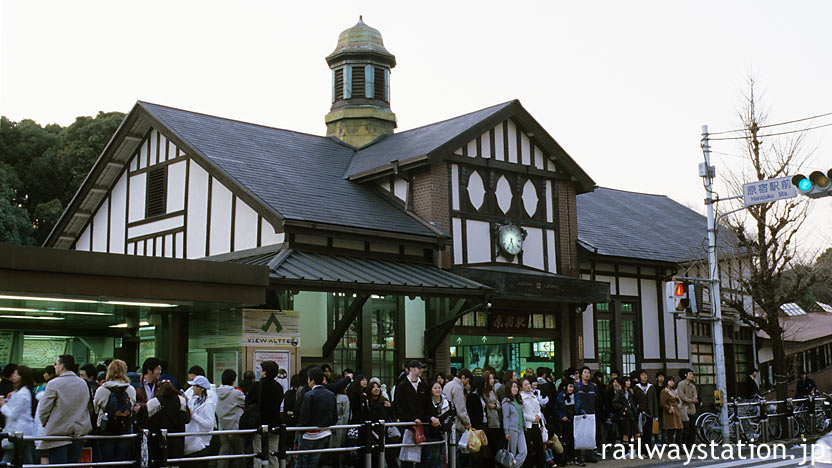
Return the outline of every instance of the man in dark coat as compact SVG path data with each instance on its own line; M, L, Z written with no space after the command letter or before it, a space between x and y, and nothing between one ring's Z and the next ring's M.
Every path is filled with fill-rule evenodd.
M656 387L648 382L648 373L644 370L638 371L638 383L633 387L635 400L637 402L639 414L637 423L640 423L642 441L646 445L652 444L653 428L653 423L658 421L660 411Z
M746 387L745 398L753 398L756 396L760 395L760 389L756 379L757 379L758 371L757 369L751 369L747 378L746 383Z
M407 374L404 378L400 380L396 388L394 402L397 418L402 422L414 422L419 425L428 413L429 395L427 386L421 378L422 369L426 366L417 360L412 360L407 363L406 368ZM414 435L412 427L404 428L403 441L412 440ZM402 462L402 466L406 467L414 465L408 462Z
M298 424L302 427L316 426L323 429L304 432L299 441L299 450L317 450L329 447L331 432L327 427L334 425L337 420L336 396L333 392L324 387L325 376L321 368L316 366L311 368L307 371L307 383L310 388L303 396ZM307 453L299 456L297 462L297 468L317 468L321 453Z
M280 410L284 395L283 387L277 381L278 365L273 361L263 361L261 365L261 379L253 385L245 399L245 407L259 404L261 424L274 428L281 425L282 419ZM269 434L269 452L275 452L278 447L278 434ZM261 448L260 437L253 437L254 451L259 454ZM272 456L269 461L270 467L275 468L279 465L277 458Z

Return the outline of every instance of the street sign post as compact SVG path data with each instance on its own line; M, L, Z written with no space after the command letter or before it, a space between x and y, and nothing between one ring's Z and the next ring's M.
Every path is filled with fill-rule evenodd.
M792 183L790 177L777 178L751 182L743 184L743 195L744 203L745 207L785 199L797 197L797 191L795 187Z

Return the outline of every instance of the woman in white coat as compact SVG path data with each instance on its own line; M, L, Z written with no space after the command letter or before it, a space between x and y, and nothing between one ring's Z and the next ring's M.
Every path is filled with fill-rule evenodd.
M194 433L209 432L213 429L215 417L216 402L206 394L212 386L205 376L197 376L187 383L193 387L193 397L189 399L187 403L191 413L191 420L186 426L186 433ZM185 457L198 457L206 455L207 450L211 440L211 435L201 435L197 436L187 436L185 440ZM208 468L208 461L198 461L187 464L194 468L203 467Z
M521 395L523 403L523 412L525 424L525 435L528 451L533 454L530 460L535 468L544 468L545 462L544 439L548 436L544 436L545 429L543 415L538 397L533 392L531 380L525 377L522 381L522 388Z
M25 366L19 366L10 377L15 389L8 398L0 399L0 411L6 418L6 424L3 431L11 433L22 432L24 436L36 436L37 428L34 418L35 411L37 403L34 399L33 390L35 386L32 370ZM32 464L34 457L34 444L31 440L24 443L23 464ZM12 444L6 438L3 442L2 448L6 450L2 458L2 462L9 462L13 460L14 452Z

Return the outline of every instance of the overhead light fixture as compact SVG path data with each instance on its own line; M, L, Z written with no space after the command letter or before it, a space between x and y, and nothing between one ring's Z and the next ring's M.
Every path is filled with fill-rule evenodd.
M22 316L14 315L0 315L0 318L11 319L16 319L39 320L66 320L62 317L40 316L30 316L20 315Z
M114 305L134 306L139 307L158 307L163 308L172 307L176 307L176 304L158 303L139 302L121 301L107 301L102 303Z
M41 301L60 302L83 303L98 303L102 301L84 299L64 298L41 297L35 296L27 296L5 295L0 295L0 299L19 300L30 300Z
M0 307L0 312L8 312L45 313L50 313L72 315L106 316L111 315L111 314L100 312L76 311L51 310L45 309L21 308L4 307Z
M7 312L38 312L38 309L24 308L23 308L22 308L0 307L0 311Z
M120 323L118 324L111 325L108 327L113 328L127 328L129 324L125 323ZM146 327L150 325L148 321L142 321L138 323L140 327Z

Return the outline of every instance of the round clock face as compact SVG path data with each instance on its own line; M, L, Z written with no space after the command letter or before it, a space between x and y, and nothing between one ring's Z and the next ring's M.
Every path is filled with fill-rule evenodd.
M500 248L506 253L513 256L519 254L522 250L525 234L519 226L511 225L507 225L500 228L498 234L498 240Z

